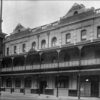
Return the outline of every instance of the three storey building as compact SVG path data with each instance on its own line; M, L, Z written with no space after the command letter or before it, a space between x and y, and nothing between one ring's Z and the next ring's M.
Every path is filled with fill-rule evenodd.
M59 20L49 24L31 29L30 28L26 28L20 24L18 24L14 30L11 35L7 36L4 41L4 55L2 59L2 64L1 62L2 67L0 70L1 71L2 85L1 90L6 91L13 93L14 92L27 93L40 94L44 94L60 96L77 96L77 95L93 97L100 97L100 9L94 9L93 7L88 9L82 4L74 4L72 7L65 16L61 17Z

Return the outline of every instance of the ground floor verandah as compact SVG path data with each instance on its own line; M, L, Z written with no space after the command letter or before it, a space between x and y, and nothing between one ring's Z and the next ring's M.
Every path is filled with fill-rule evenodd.
M46 74L30 75L23 75L9 76L11 75L6 76L2 76L2 91L8 92L11 93L20 93L27 94L25 93L34 94L39 94L52 95L56 96L58 92L58 96L63 96L67 97L68 96L76 96L77 98L78 84L78 73L74 73L74 72L72 73L60 73L58 77L56 74ZM80 87L81 97L100 97L100 75L98 71L90 72L86 71L88 72L81 72L80 83Z

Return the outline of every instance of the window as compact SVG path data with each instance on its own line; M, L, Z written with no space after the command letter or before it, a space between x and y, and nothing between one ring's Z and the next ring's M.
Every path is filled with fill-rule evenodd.
M17 48L18 47L14 46L14 54L18 53L17 52Z
M58 81L58 87L61 88L68 88L69 86L69 77L68 76L64 77L66 76L59 76ZM56 82L55 87L57 87L57 79Z
M7 47L7 55L9 55L9 47Z
M57 39L58 38L54 37L53 36L51 44L52 46L56 46L57 44Z
M32 48L34 48L35 50L36 46L36 42L32 42Z
M87 37L86 36L86 30L82 30L81 33L81 40L84 41L85 41Z
M30 78L26 78L25 81L25 86L26 88L30 88L31 86L31 79Z
M71 41L71 34L69 33L67 34L66 35L66 43L70 43Z
M22 52L25 52L26 50L25 51L26 45L27 44L22 44Z
M16 79L15 82L15 87L20 87L21 85L21 80L20 79Z
M6 85L7 87L11 87L12 85L12 80L10 78L6 80Z
M99 39L100 35L100 26L98 26L97 29L97 36Z
M41 44L41 48L45 48L46 46L46 40L42 40Z
M74 15L77 15L78 13L78 11L76 11L75 10Z

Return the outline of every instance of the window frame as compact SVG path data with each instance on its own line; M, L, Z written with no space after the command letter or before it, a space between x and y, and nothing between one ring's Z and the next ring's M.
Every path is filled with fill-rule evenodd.
M100 38L100 26L97 26L97 38ZM99 30L99 31L98 32L98 30Z
M36 43L37 42L33 41L31 46L34 50L36 47Z
M14 54L18 53L17 52L17 46L14 46Z
M58 84L58 88L68 88L69 86L69 77L67 76L59 76ZM57 87L57 79L56 77L55 87Z
M7 55L9 55L9 47L7 47Z
M41 42L41 47L42 49L46 48L46 40L44 38Z
M22 45L22 52L26 52L26 44L24 42Z
M51 45L52 47L57 46L57 37L53 37L51 41Z
M71 37L71 33L67 33L65 37L66 39L66 44L71 43ZM69 36L70 38L68 38Z
M81 30L81 41L86 41L87 39L87 30L85 29L83 30ZM84 34L85 31L85 36ZM85 38L84 39L84 37L85 37Z

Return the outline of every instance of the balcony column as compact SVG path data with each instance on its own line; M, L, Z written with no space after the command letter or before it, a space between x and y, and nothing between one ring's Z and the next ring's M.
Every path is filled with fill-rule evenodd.
M43 52L39 52L40 58L40 72L38 77L39 89L39 97L40 95L40 82L41 78L40 80L41 74L41 63L42 65L41 59Z
M12 72L14 69L13 68L14 66L13 61L14 57L11 57L12 61Z
M0 96L1 94L1 89L2 81L2 77L0 76ZM0 73L1 75L2 68L2 64L1 66L2 60L1 58L0 60Z
M23 93L25 96L25 74L24 75L23 84L24 82L23 87ZM24 61L25 72L26 72L26 59L27 55L24 55L25 60Z
M57 50L58 56L58 67L57 71L58 69L57 76L57 95L56 95L58 98L59 94L59 89L58 85L59 79L59 55L61 50L59 49Z
M50 32L47 33L48 39L48 49L49 47L49 40Z
M80 90L81 86L81 81L80 80L81 74L80 69L81 71L81 51L83 46L78 46L79 54L79 65L78 78L78 89L77 93L78 97L78 100L80 100L80 96L81 92Z

